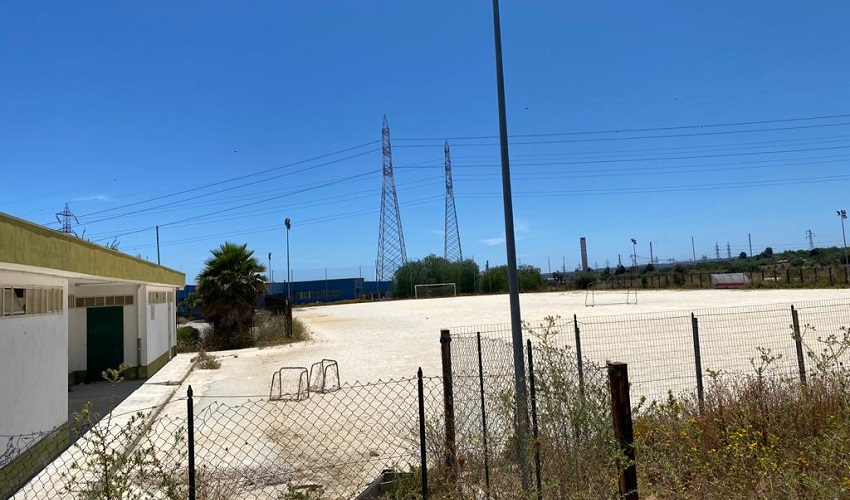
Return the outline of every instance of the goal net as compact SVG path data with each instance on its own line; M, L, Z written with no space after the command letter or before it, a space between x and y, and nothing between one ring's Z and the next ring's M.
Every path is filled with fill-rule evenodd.
M593 307L601 305L638 304L637 293L637 288L633 287L629 287L624 289L604 289L600 281L593 281L588 287L586 291L585 302L585 307Z
M451 297L456 296L456 287L455 283L445 283L441 284L421 284L415 285L415 296L417 299L422 298Z

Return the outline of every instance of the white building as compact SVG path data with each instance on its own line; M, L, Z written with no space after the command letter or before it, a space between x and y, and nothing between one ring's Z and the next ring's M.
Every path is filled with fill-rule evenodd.
M166 363L176 352L176 290L185 284L184 274L57 231L0 213L0 365L3 369L0 386L0 440L14 436L47 433L66 425L68 412L68 386L75 383L101 380L101 372L107 368L116 368L122 363L130 367L124 374L129 377L149 377ZM15 458L27 450L4 450L0 442L0 477L4 468L14 466Z

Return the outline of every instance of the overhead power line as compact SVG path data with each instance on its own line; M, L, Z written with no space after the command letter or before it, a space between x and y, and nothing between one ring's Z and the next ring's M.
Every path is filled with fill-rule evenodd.
M186 194L256 176L261 175L280 170L290 168L333 156L356 150L361 148L379 143L379 141L375 140L339 150L271 168L201 185L191 188L183 189L166 194L131 203L121 205L87 213L79 216L83 218L108 212L141 205L175 196ZM363 154L367 154L376 151L371 151Z
M705 124L696 124L677 126L649 127L624 129L591 130L548 133L512 134L509 137L520 138L589 135L612 134L644 132L665 131L695 129L716 128L736 126L746 126L779 123L790 123L795 122L850 118L850 114L837 114L812 117L804 117L768 120L747 121ZM396 141L413 141L450 140L454 141L465 140L498 139L498 135L484 136L436 137L414 138L397 138Z
M138 214L145 212L150 212L166 206L171 206L189 202L193 202L199 198L231 191L266 182L269 180L291 175L302 173L306 171L338 163L377 152L377 150L370 150L308 167L295 172L290 172L242 184L195 196L157 205L153 207L143 208L124 213L108 216L93 220L86 220L86 224L90 225L101 222ZM175 195L173 194L157 198L159 199ZM138 202L131 205L137 205L144 202Z

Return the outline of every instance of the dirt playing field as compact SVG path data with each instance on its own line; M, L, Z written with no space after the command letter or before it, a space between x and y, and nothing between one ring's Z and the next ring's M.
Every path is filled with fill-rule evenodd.
M295 316L307 324L313 339L303 344L240 351L237 358L225 358L222 370L193 374L196 392L225 395L268 395L271 373L283 366L308 366L324 358L338 360L342 383L414 376L418 367L422 367L426 375L438 375L441 369L439 335L442 328L510 322L508 295L494 295L319 306L296 309ZM522 318L527 321L538 321L549 315L589 317L602 316L782 303L787 304L827 299L850 298L850 291L831 289L811 290L733 290L655 291L639 292L637 304L626 305L624 292L597 293L595 307L585 307L585 292L523 294L520 298Z
M175 395L182 396L191 383L196 399L195 407L202 423L197 424L200 445L225 451L229 467L260 468L251 472L256 477L269 476L257 483L271 487L284 481L318 481L326 485L342 484L344 478L363 486L387 463L415 456L415 439L408 440L410 422L416 422L415 397L406 387L390 389L406 396L375 394L374 398L362 400L362 392L341 390L333 395L312 395L308 403L267 403L272 375L283 367L307 367L323 359L337 360L342 385L414 377L419 366L428 377L441 375L439 330L473 325L506 324L510 322L508 295L495 295L318 306L297 309L294 314L310 328L312 340L287 346L214 353L222 361L220 370L194 370ZM595 317L676 311L683 314L660 315L688 320L679 340L660 344L630 318L599 343L601 335L588 335L601 351L594 353L592 344L586 350L601 360L622 354L632 356L646 348L646 360L634 362L637 376L643 377L634 390L654 391L679 376L682 387L692 386L693 356L687 311L775 304L779 315L771 319L777 326L784 351L794 350L787 329L786 313L791 305L831 299L850 299L850 290L815 290L720 290L639 292L638 304L626 304L625 292L597 293L595 307L585 307L585 292L525 294L521 296L522 318L533 323L554 315L572 319L573 313L586 320L589 331ZM735 368L747 363L746 356L736 352L748 332L737 327L707 328L705 343L716 342L713 353L706 353L706 368ZM257 464L271 463L290 464L275 471L264 471ZM183 404L169 405L164 414L183 415ZM370 434L376 427L384 427L385 443ZM328 464L346 464L341 468L333 468ZM311 425L320 430L312 437ZM752 331L765 330L759 324ZM723 365L731 360L738 364Z

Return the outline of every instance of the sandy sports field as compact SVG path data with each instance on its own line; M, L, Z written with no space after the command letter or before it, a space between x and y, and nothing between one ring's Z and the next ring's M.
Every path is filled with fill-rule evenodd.
M313 338L305 343L271 348L241 350L235 359L232 353L217 353L223 360L222 369L211 372L194 372L189 379L197 393L227 396L268 394L272 373L282 366L308 366L325 358L337 360L342 384L412 377L421 366L425 374L436 376L441 372L439 330L473 325L506 324L510 322L508 295L491 295L318 306L295 309L295 315L309 327ZM639 291L637 304L626 304L625 292L596 292L596 307L585 307L585 292L567 292L524 294L520 295L522 319L526 321L538 321L549 315L571 318L574 313L580 318L733 307L754 305L791 304L822 300L850 298L850 290L837 289L741 290Z
M197 460L214 470L209 477L237 477L240 488L231 492L231 498L265 498L286 483L324 485L332 498L350 498L386 466L415 462L417 446L415 436L416 408L415 383L371 384L379 380L413 378L419 366L429 376L440 376L440 329L473 331L493 325L510 323L508 295L493 295L319 306L296 309L295 316L307 324L312 333L311 341L287 346L213 353L222 361L220 370L193 370L174 396L184 396L189 384L195 393ZM693 351L689 331L689 311L704 311L704 368L747 369L747 354L740 351L773 338L787 358L788 366L793 366L793 344L787 331L790 305L826 301L841 302L828 310L850 320L850 290L703 290L639 292L637 304L626 304L626 292L597 293L595 307L585 307L585 292L525 294L520 297L523 320L536 323L548 315L582 319L588 340L584 355L599 360L622 357L629 360L635 391L658 392L668 387L686 389L693 387ZM343 389L329 394L313 394L302 402L268 402L272 374L282 367L308 367L321 359L337 360ZM716 316L726 323L712 326L712 315L705 310L754 306L752 318L727 317L721 312ZM166 407L161 417L178 421L185 416L184 404L178 401ZM748 330L768 334L766 338L748 339ZM614 329L593 330L610 322L619 322ZM439 382L433 381L437 392L433 392L439 410ZM642 324L641 317L652 319Z

